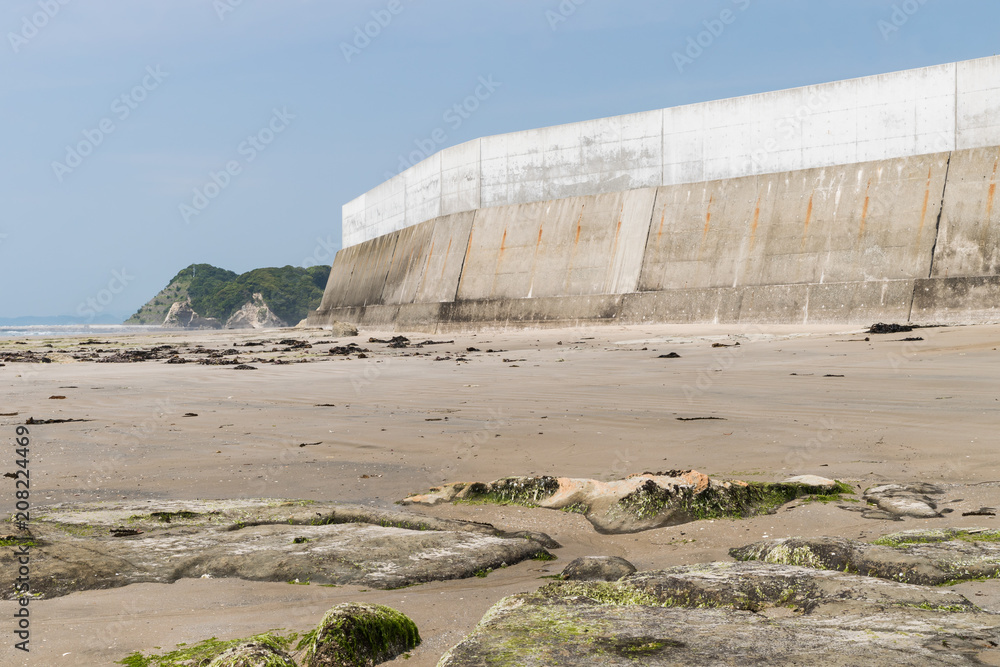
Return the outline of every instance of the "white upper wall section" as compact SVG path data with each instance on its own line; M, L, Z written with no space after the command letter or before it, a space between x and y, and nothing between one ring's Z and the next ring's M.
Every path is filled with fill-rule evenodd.
M443 215L484 208L666 185L671 185L894 158L1000 144L1000 56L945 65L487 137L442 150L344 206L342 234L344 248Z

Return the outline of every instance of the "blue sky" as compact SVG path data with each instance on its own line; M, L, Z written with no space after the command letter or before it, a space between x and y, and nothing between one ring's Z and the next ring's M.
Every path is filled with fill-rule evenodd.
M340 240L341 205L381 182L415 151L438 149L480 136L988 56L1000 52L1000 3L989 0L683 0L5 0L0 11L0 115L4 126L0 171L0 318L89 313L97 296L100 314L126 318L185 266L202 261L240 272L264 266L330 263ZM675 58L707 25L719 32L698 57L678 68ZM492 81L478 109L460 114L453 110L483 84ZM721 30L717 21L725 9L733 12ZM366 26L375 38L357 38Z

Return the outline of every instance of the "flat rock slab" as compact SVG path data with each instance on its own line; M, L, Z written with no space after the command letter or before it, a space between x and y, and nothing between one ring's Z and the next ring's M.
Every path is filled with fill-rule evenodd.
M49 598L81 590L112 588L140 582L170 583L182 578L231 577L262 581L293 581L323 584L354 584L386 589L439 580L466 578L478 572L514 564L546 553L543 543L553 544L546 536L507 535L486 524L443 520L327 503L258 500L236 501L113 503L55 506L36 510L27 532L7 537L0 552L0 583L7 596L13 596L18 545L30 543L31 591Z
M623 577L636 572L636 567L628 561L620 557L583 557L575 559L566 566L560 575L563 580L590 581L617 581Z
M783 504L802 496L851 492L846 485L819 477L794 478L777 483L754 483L714 480L694 470L674 470L665 472L637 474L622 480L603 482L598 480L548 477L509 477L491 482L453 483L433 488L426 493L413 495L401 501L403 505L412 504L433 505L445 502L475 502L520 505L574 511L584 514L598 532L606 534L632 533L709 518L743 518L773 511Z
M803 538L788 538L763 541L730 550L730 555L738 560L802 566L855 573L897 581L925 585L938 585L972 579L1000 577L1000 531L981 529L942 529L905 531L884 536L871 543L835 537Z
M865 491L863 498L868 504L877 508L877 510L867 509L867 518L901 519L905 517L920 518L940 518L951 509L939 510L939 505L945 492L942 487L927 483L918 484L889 484L870 488Z
M757 563L717 563L633 574L618 582L556 582L535 593L505 598L488 612L473 633L443 657L438 667L465 667L514 664L532 667L547 665L810 665L841 666L882 665L959 665L996 664L1000 656L1000 616L979 610L962 596L951 592L808 568Z

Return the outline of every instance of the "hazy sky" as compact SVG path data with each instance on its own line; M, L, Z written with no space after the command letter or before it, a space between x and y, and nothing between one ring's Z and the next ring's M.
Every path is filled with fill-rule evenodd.
M340 0L4 0L0 9L0 114L3 130L0 176L0 316L77 314L98 294L116 294L101 310L126 318L189 263L205 262L240 272L264 266L330 263L340 240L341 206L398 171L402 159L481 136L994 55L1000 48L1000 4L994 0ZM708 28L715 31L702 53L679 67L675 56ZM473 112L453 110L478 89L483 100ZM440 128L448 139L437 144L430 137Z

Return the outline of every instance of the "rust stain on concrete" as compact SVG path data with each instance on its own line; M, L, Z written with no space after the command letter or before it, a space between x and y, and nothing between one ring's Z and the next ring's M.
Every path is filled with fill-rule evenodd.
M710 195L710 200L706 211L705 222L702 238L699 247L697 255L697 261L700 261L705 245L708 233L710 228L712 215L711 208L714 201L714 197Z
M925 196L923 201L922 210L917 236L917 246L919 249L919 244L925 223L927 211L929 203L930 188L932 176L932 168L929 168L925 192Z
M452 240L450 237L448 247L445 254L444 260L442 264L441 275L441 279L443 279L446 266L447 266L448 257L450 256L450 250L452 246ZM432 248L433 251L433 245Z
M807 208L801 245L803 249L804 249L808 235L808 231L814 207L814 197L815 193L810 195L810 196Z
M761 198L758 196L755 206L753 221L751 225L749 247L750 251L752 251L755 245L756 234L758 226L760 214L760 206Z
M996 190L996 179L998 167L1000 164L1000 156L994 163L988 194L987 205L987 225L992 214Z
M430 265L434 250L434 242L432 241L428 251L428 255L427 262L424 271L425 275Z
M870 196L869 196L871 184L871 179L869 179L866 188L866 192L861 217L858 234L859 241L863 236L865 231L868 214L870 206Z
M706 213L705 223L703 231L702 243L704 243L710 228L711 220L711 207L715 197L710 197L710 199Z

